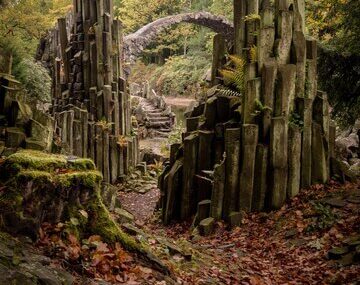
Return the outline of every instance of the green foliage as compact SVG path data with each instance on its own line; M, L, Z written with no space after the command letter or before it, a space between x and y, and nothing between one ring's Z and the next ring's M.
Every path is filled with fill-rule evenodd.
M182 122L178 122L170 134L168 139L168 143L169 145L177 143L181 143L182 139L182 134L184 131L184 127Z
M360 6L358 0L323 0L313 1L307 0L307 26L310 34L318 38L321 42L329 48L337 50L341 53L355 54L360 55L360 35L358 31L360 24Z
M151 84L158 93L167 96L175 96L180 95L189 96L193 96L201 90L200 82L202 82L206 73L210 68L211 60L203 54L198 54L200 55L176 56L171 57L161 66L155 65L153 64L145 65L141 62L137 63L132 70L130 81L141 83L145 80L149 80Z
M39 100L45 102L49 102L50 96L51 81L49 75L41 65L34 63L31 59L34 55L40 39L48 29L53 27L57 18L69 11L72 0L29 0L9 1L7 0L0 3L2 6L0 16L0 72L8 72L11 59L13 59L12 68L14 75L23 83L24 87L28 94L27 99L31 100Z
M258 117L265 113L264 112L268 110L273 111L271 110L273 109L268 106L263 105L261 101L257 99L255 101L255 111L252 115L252 116L257 117Z
M320 49L318 65L318 79L319 89L327 92L329 101L332 108L332 116L339 124L345 127L353 124L359 118L360 110L360 55L350 55L346 56L327 49Z
M212 3L209 8L209 11L214 14L226 17L230 20L234 19L233 18L233 1L231 0L213 0Z
M245 80L246 72L246 60L241 57L233 55L229 55L230 63L226 68L219 71L224 81L225 85L229 85L229 88L223 88L219 89L220 94L227 96L241 96L245 91L245 84L246 78Z
M360 6L358 1L354 0L325 0L313 1L307 0L307 26L309 33L320 41L322 47L318 62L318 81L320 89L326 91L332 108L332 115L341 125L346 126L353 124L359 116L360 110L360 80L360 33L358 32L360 24Z
M170 146L173 144L182 142L182 133L183 133L185 129L182 122L180 121L175 125L168 138L167 141L162 144L161 148L161 152L167 157L171 156L170 155Z
M27 93L29 97L27 98L31 101L37 100L43 102L50 102L51 98L51 78L48 72L41 64L30 59L24 59L17 65L14 71L14 74L19 81L22 82L23 86Z
M155 1L151 0L128 0L122 2L120 6L116 12L117 12L125 27L125 33L129 33L134 32L145 25L157 19L161 18L165 16L179 13L182 5L182 0L159 0Z

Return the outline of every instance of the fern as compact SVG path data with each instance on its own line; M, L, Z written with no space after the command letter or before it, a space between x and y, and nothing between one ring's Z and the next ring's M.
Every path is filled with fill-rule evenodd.
M233 55L229 55L231 67L228 67L219 71L224 81L225 85L232 85L235 89L235 90L228 88L222 88L218 90L222 95L227 96L236 96L238 97L245 93L245 86L246 78L245 80L246 70L246 61L241 57Z
M242 70L244 69L246 65L246 61L241 57L234 55L229 55L229 57L231 61L234 65L236 69L240 69Z
M230 89L222 88L223 89L218 89L219 94L224 96L233 97L240 97L241 95L242 94L238 92Z
M252 116L256 117L260 116L266 112L264 111L270 110L268 111L272 111L272 108L268 107L270 106L263 105L261 101L257 99L255 101L255 110L253 114L252 112Z

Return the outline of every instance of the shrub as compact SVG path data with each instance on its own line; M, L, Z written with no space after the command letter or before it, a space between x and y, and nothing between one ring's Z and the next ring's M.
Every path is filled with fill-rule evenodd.
M28 95L28 100L33 101L37 100L43 102L50 102L51 98L51 79L49 75L47 70L39 63L31 59L23 59L14 69L14 74L16 77L22 84Z

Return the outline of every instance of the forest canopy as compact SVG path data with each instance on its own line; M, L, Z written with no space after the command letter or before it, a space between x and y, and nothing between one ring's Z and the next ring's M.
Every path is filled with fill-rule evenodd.
M66 14L71 8L72 0L0 0L0 72L7 72L11 63L14 75L26 81L26 69L21 68L29 65L34 56L40 38L46 34L47 30L53 27L57 18ZM189 62L195 63L196 78L204 78L198 74L206 75L211 57L213 32L206 28L188 24L180 24L165 30L159 35L157 40L144 51L142 60L145 64L154 63L158 64L157 74L161 79L159 83L167 83L160 86L160 90L169 90L169 86L173 86L176 81L185 82L189 76ZM307 20L307 34L319 39L321 47L336 54L341 54L345 60L351 56L360 56L360 43L358 29L360 25L360 6L357 0L306 0ZM232 8L233 0L114 0L114 8L115 16L123 22L125 34L131 33L150 22L166 16L181 13L199 11L206 11L232 19L233 15ZM340 106L345 104L337 104L341 98L358 94L358 82L352 82L353 89L345 95L343 90L336 90L336 105ZM168 62L162 72L161 67L169 57L180 57ZM356 78L359 74L356 67L351 72L351 76ZM190 87L191 92L187 95L193 95L194 88ZM343 73L343 70L337 69L336 74ZM193 87L199 83L189 82Z

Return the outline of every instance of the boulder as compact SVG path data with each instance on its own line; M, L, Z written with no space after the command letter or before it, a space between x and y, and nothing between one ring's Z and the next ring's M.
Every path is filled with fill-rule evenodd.
M140 104L133 110L133 114L140 125L145 124L147 117L147 116L142 104Z
M349 248L347 247L335 247L328 251L328 255L329 259L338 259L342 256L349 252Z
M100 194L102 175L94 169L94 163L88 159L80 159L30 150L23 150L9 156L0 167L0 182L7 185L6 190L0 193L0 217L3 229L11 233L28 235L34 239L38 237L40 225L45 222L53 224L61 222L65 223L71 221L71 232L80 238L84 233L101 235L105 242L120 242L126 249L144 253L143 247L123 232L115 222L103 202Z
M343 182L346 180L353 182L356 182L356 176L354 172L352 171L350 171L350 167L348 163L346 161L342 161L339 159L334 158L330 158L330 162L331 174L336 178Z
M211 217L209 218L208 218L201 220L198 227L200 235L205 236L207 236L213 233L215 225L215 219Z
M350 166L349 171L353 173L355 176L360 177L360 162L357 162L357 163Z
M357 134L353 133L352 132L349 136L343 137L341 136L336 139L336 148L338 152L342 157L347 158L352 158L357 157L357 153L359 148L359 138Z

